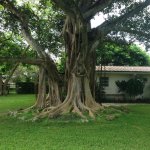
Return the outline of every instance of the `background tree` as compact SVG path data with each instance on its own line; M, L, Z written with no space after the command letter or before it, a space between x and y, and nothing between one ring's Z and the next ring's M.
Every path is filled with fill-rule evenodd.
M1 64L0 69L1 75L5 75L5 79L3 80L3 84L2 93L3 95L7 95L8 93L7 86L9 81L19 65L19 62L15 63L15 64L11 62L7 62L8 57L13 59L13 57L23 57L21 58L28 56L33 55L33 51L29 50L29 46L26 47L25 42L24 44L21 40L21 37L16 37L13 35L9 33L3 33L1 32L0 38L1 42L0 47L1 48L0 53L0 57L5 57L6 60L3 62L1 59ZM15 42L16 39L16 42L18 38L18 43Z
M3 86L2 75L0 73L0 95L3 95Z
M21 56L24 52L24 57L27 56L33 55L34 52L31 50L26 50L27 46L24 42L23 43L21 37L18 36L18 37L14 35L10 32L0 32L0 57L10 58L17 57L21 57ZM1 62L0 70L1 74L5 74L12 68L14 64L10 63L8 63L5 61L6 62Z
M130 44L126 45L115 43L105 43L105 44L96 50L96 65L101 65L99 64L106 65L111 65L109 64L116 66L149 66L150 64L150 57L148 53L140 48L134 44Z

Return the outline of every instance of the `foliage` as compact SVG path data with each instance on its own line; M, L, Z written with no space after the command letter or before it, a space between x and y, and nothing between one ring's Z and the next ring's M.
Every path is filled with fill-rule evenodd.
M35 51L30 48L27 49L27 45L26 44L23 40L21 36L15 35L13 33L9 32L1 32L0 37L0 57L2 57L6 58L6 62L1 63L0 67L0 71L3 75L8 73L14 65L15 64L7 62L7 58L23 58L28 57L32 58L36 56L36 55ZM30 66L28 65L23 65L28 67Z
M16 93L19 94L34 94L38 92L36 91L37 89L37 85L34 84L36 83L31 82L17 82L16 85Z
M118 86L119 90L119 92L124 92L128 94L130 96L134 96L135 98L135 96L143 94L143 90L146 82L147 80L144 78L139 77L136 77L132 78L127 81L116 81L116 85Z
M95 89L95 100L100 103L102 102L102 101L105 97L105 87L103 86L102 85L100 82L96 82Z
M60 34L61 34L60 31L62 29L63 21L62 22L63 16L63 12L58 10L56 10L50 2L43 3L45 2L43 1L30 1L26 0L28 1L14 1L14 3L16 7L18 10L19 11L24 14L25 17L27 22L28 22L28 26L31 33L34 38L43 48L43 49L48 51L56 55L60 52L58 50L62 45L62 40ZM20 35L21 31L20 28L20 22L19 24L18 19L16 16L5 9L1 11L0 12L1 16L0 19L4 21L0 23L2 24L1 25L3 29L4 30L8 30L18 35Z
M116 81L116 85L118 86L119 90L119 92L125 92L127 88L128 84L127 86L127 81L123 80L124 81Z
M59 49L62 44L60 35L60 31L62 27L63 21L62 22L63 15L62 11L56 11L52 6L52 4L47 2L46 5L41 1L32 2L30 1L14 1L14 3L17 9L23 13L28 21L29 30L34 38L41 46L46 52L52 53L57 56L59 53ZM1 24L0 33L0 57L11 58L18 58L22 59L27 58L37 58L37 52L36 52L30 47L27 51L26 49L27 45L28 45L21 33L21 29L20 24L17 17L16 16L5 9L0 9L0 26ZM22 64L19 68L17 72L14 76L13 80L18 81L34 80L31 78L34 78L32 74L36 73L37 71L36 67L26 64ZM0 64L0 73L4 75L7 75L10 71L14 64L5 62Z
M120 41L120 43L125 43L123 42L131 43L137 40L145 45L147 50L149 49L149 43L150 37L149 39L150 29L149 31L150 23L150 16L149 5L149 1L147 0L140 1L140 0L135 1L131 0L115 0L109 5L107 5L106 9L103 9L102 12L106 15L104 16L109 16L105 19L108 20L108 23L113 23L110 25L111 29L111 33L107 36L109 37L114 41ZM143 8L141 11L140 10L135 8L139 8L140 4L142 7L142 3L147 3L148 8ZM116 26L113 28L114 24ZM134 14L133 16L131 15Z
M26 65L22 64L24 65L20 65L16 70L12 78L12 81L15 82L33 82L37 81L38 73L38 67L31 65Z
M117 43L109 43L107 42L96 50L96 54L97 58L96 64L98 65L102 64L103 65L108 65L110 64L116 66L123 66L127 65L132 66L149 66L150 64L150 56L143 50L136 45L132 44L125 44L125 45Z
M66 55L63 51L61 54L60 52L59 59L57 62L57 66L58 70L60 73L64 73L65 71L66 59Z

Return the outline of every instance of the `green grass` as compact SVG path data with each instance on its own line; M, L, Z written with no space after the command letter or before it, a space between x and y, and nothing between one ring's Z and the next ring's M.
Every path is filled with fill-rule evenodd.
M98 120L81 123L83 122L59 122L44 120L36 122L27 122L23 121L3 115L0 115L0 150L150 150L150 105L134 105L132 106L128 106L131 112L127 113L120 113L118 117L111 121L107 121L104 116L110 115L116 113L113 109L107 110L98 116ZM11 95L7 97L0 97L0 108L1 114L9 110L21 107L26 107L31 105L34 101L34 95Z
M32 94L28 95L29 94L22 95L10 94L12 95L4 96L0 96L0 113L2 112L6 112L10 110L14 110L27 107L33 105L35 100L35 95L30 95Z

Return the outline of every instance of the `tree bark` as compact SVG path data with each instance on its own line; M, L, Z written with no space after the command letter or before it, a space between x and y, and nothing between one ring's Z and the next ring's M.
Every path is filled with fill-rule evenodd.
M65 23L64 28L64 36L66 44L67 58L67 64L66 69L67 67L68 88L67 94L66 98L63 103L55 108L41 114L40 117L44 117L48 115L49 117L53 117L70 112L74 112L78 114L80 116L84 118L83 112L88 111L89 115L94 118L94 114L97 110L101 108L101 106L97 103L95 101L92 95L90 85L90 65L88 64L91 60L89 54L88 43L87 30L88 26L84 21L79 19L79 17L73 18L72 18L68 16Z
M40 67L39 72L39 78L38 89L38 93L36 102L35 107L41 109L46 107L46 80L45 69L42 67Z
M49 79L48 80L48 87L49 89L48 94L46 99L48 106L57 106L61 103L59 95L59 88L57 83L56 82Z
M23 58L18 58L4 57L0 57L0 62L15 63L22 63L34 65L42 65L40 64L45 63L45 60L40 58L35 59L33 58L27 58L21 57Z

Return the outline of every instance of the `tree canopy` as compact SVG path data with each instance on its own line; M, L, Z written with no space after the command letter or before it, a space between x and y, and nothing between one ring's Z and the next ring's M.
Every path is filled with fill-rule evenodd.
M0 11L1 15L1 23L2 31L6 32L6 30L15 34L22 37L23 41L26 41L27 45L30 45L33 50L37 52L37 58L35 59L36 55L32 58L27 58L23 59L13 58L13 62L18 62L17 61L31 64L38 65L40 69L39 74L39 84L38 96L36 106L41 108L47 105L45 100L46 96L46 78L50 78L48 79L49 85L49 93L51 92L51 87L54 86L57 91L50 94L48 95L50 96L46 99L53 99L50 97L54 97L52 102L58 103L55 101L59 101L59 92L57 92L59 81L60 80L56 66L52 58L51 59L51 54L57 55L62 44L62 38L60 38L60 28L62 25L62 19L57 20L56 21L56 16L57 18L62 18L64 14L59 12L61 11L53 11L53 9L51 3L46 3L46 6L42 1L37 3L28 1L24 2L20 1L12 1L14 2L7 0L9 1L0 1L0 3L5 8ZM7 61L12 61L9 59L7 59Z
M114 43L109 43L107 42L96 50L96 65L101 65L99 64L106 65L123 66L127 65L128 66L149 66L150 64L150 56L146 51L141 49L141 48L134 44L125 44L125 45Z
M18 58L22 59L27 57L29 58L33 58L33 55L35 58L36 52L34 51L28 46L24 42L22 38L23 37L17 36L8 32L4 33L5 32L1 32L0 39L0 55L1 63L0 70L1 74L6 74L14 65L13 61L9 61L9 59L13 59ZM3 61L1 60L5 59L5 61Z

